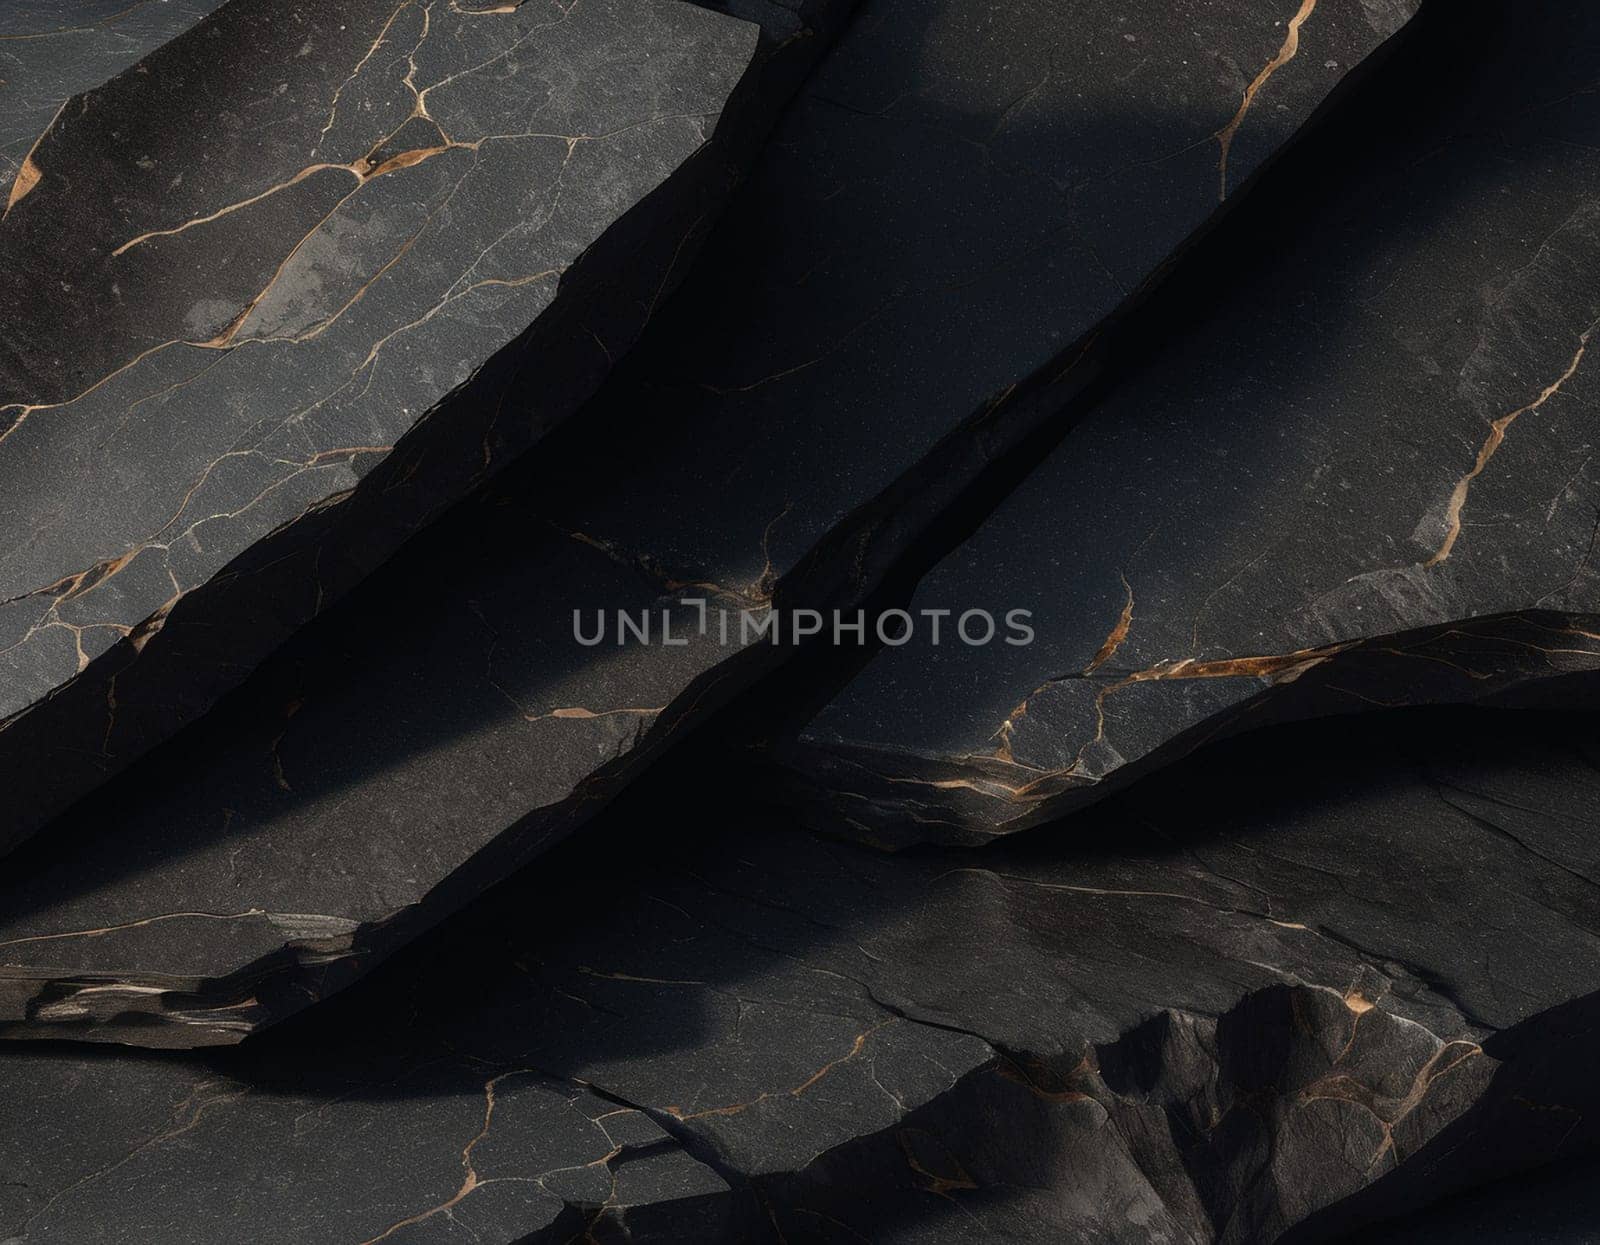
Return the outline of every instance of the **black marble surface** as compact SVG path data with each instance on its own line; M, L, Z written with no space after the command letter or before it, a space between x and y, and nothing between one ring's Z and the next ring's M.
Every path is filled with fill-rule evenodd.
M849 512L907 472L925 513L978 466L948 469L938 445L984 402L1089 332L1217 207L1220 128L1238 113L1242 92L1271 66L1229 148L1229 187L1246 179L1411 7L1321 8L1290 29L1291 12L1228 4L1194 16L1166 6L996 11L932 0L885 0L864 10L792 108L698 267L572 431L407 551L339 617L312 629L197 732L52 830L49 844L16 863L0 923L0 1034L57 1032L161 1045L227 1041L319 998L572 828L658 755L664 745L785 654L694 636L689 644L586 648L573 640L573 610L672 610L679 635L693 628L696 597L765 617L804 554L824 546L792 591L802 598L844 564L875 568L843 590L859 596L916 526L865 524ZM876 552L860 556L842 533L863 536ZM1317 39L1315 57L1274 58Z
M236 1232L266 1242L605 1240L942 1241L988 1239L1251 1241L1346 1232L1478 1180L1595 1145L1596 808L1600 806L1600 730L1589 716L1455 711L1374 719L1360 733L1322 723L1212 749L1075 818L1078 834L1037 830L981 849L933 848L887 856L752 813L693 841L661 834L659 810L699 800L705 776L689 769L646 784L578 839L341 996L232 1050L180 1055L46 1044L0 1052L0 1239L77 1245L134 1239L210 1242Z
M11 0L0 14L0 187L4 188L0 209L31 188L32 174L18 181L29 155L69 99L116 76L220 7L225 0L26 0Z
M1600 1141L1600 688L1590 340L1600 320L1595 18L1585 5L1342 0L980 4L852 0L264 0L29 3L0 14L0 287L0 469L0 698L0 809L0 1245L637 1242L1229 1242L1589 1239ZM877 611L942 610L942 646L740 641L737 612L790 629L808 608ZM1033 645L960 644L957 617L1030 609ZM617 641L615 611L650 612L649 640ZM4 576L44 575L54 557L78 567L8 598Z
M380 5L348 0L236 0L110 82L72 100L33 147L0 225L0 301L12 309L0 333L0 780L8 790L0 844L8 844L205 708L263 655L448 503L574 410L636 334L696 243L731 178L713 134L774 108L747 84L760 29L697 6L649 0L473 6L429 0Z
M1593 473L1597 378L1588 347L1600 315L1600 169L1591 140L1600 120L1592 83L1600 17L1582 5L1433 12L1415 58L1394 68L1346 132L1352 160L1326 169L1296 167L1299 205L1195 278L1213 298L1209 314L1174 324L973 533L920 583L907 607L950 611L944 643L933 645L927 625L904 647L882 649L783 752L811 796L879 842L975 841L1047 819L1211 736L1292 716L1409 703L1538 695L1537 684L1600 664L1600 482ZM953 623L967 609L1000 616L1030 610L1033 644L962 644ZM1450 87L1416 97L1417 79Z

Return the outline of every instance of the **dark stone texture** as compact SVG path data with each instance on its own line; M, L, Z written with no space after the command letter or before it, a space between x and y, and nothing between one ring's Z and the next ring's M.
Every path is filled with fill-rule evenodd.
M747 82L759 29L692 5L630 0L467 7L439 0L370 4L347 0L236 0L106 85L72 100L37 144L0 220L0 301L28 312L7 317L0 344L0 783L7 791L0 841L5 847L205 708L267 652L444 507L575 409L642 328L731 183L730 150L746 151L748 135L720 141L722 118L736 135L773 108Z
M254 1241L497 1241L635 1237L711 1241L1260 1241L1349 1230L1447 1193L1485 1171L1504 1173L1595 1145L1600 1089L1592 1060L1600 934L1595 928L1600 731L1592 717L1459 711L1375 720L1361 733L1322 723L1213 749L1060 826L989 845L883 855L751 816L697 843L659 835L659 809L701 798L705 776L691 770L644 785L585 834L340 997L233 1050L184 1055L13 1046L0 1056L0 1235L35 1245L138 1239L213 1242L224 1224ZM756 794L718 771L729 796Z
M43 1077L67 1073L54 1087L71 1109L97 1118L96 1130L79 1131L27 1088L7 1096L39 1133L4 1142L7 1180L0 1194L8 1245L52 1241L74 1245L121 1245L132 1240L375 1243L572 1241L581 1239L593 1220L625 1217L629 1233L588 1238L667 1243L720 1239L728 1218L728 1187L717 1174L689 1156L650 1117L529 1071L484 1074L466 1062L429 1067L414 1061L367 1062L354 1052L328 1067L293 1066L282 1084L257 1086L173 1064L121 1064L64 1056L36 1065ZM61 1174L77 1170L87 1179L76 1189L56 1189ZM225 1153L244 1161L230 1173L207 1168Z
M1600 320L1600 159L1586 140L1600 123L1600 99L1590 89L1600 16L1588 7L1443 6L1422 19L1405 64L1392 63L1347 129L1350 160L1292 170L1299 193L1253 236L1193 276L1209 300L1206 315L1179 322L1086 411L1045 461L916 588L910 610L948 609L945 643L932 645L926 623L909 645L881 650L783 752L814 798L879 842L974 841L1046 820L1210 737L1291 717L1399 704L1538 696L1540 683L1600 665L1600 483L1591 470L1600 379L1587 346ZM1035 643L970 646L952 637L955 615L1031 609Z
M1536 1241L1543 1245L1597 1245L1600 1241L1600 1161L1588 1158L1555 1165L1517 1180L1495 1183L1364 1233L1359 1239L1367 1245L1455 1245L1466 1240L1478 1245L1524 1245Z
M978 7L947 0L870 0L712 232L732 185L846 13L846 0L501 5L498 0L236 0L137 67L59 113L9 210L37 234L0 338L0 373L47 392L110 371L72 425L41 404L0 425L0 508L56 505L60 523L0 548L0 575L145 504L166 477L87 470L121 438L209 462L174 514L212 518L14 600L16 654L65 629L86 669L0 731L0 797L36 816L242 686L10 855L0 887L0 1038L0 1060L0 1245L639 1242L1222 1242L1590 1238L1600 1124L1600 731L1589 337L1600 326L1594 17L1581 6L1433 5L1382 70L1352 71L1416 6L1383 1ZM184 267L240 305L221 333L292 331L305 356L439 281L474 284L510 226L567 247L558 297L533 309L512 300L457 324L449 292L420 314L405 387L381 402L383 335L345 343L374 421L420 391L431 417L347 471L350 495L287 497L323 467L314 431L294 459L263 412L223 450L204 441L248 400L317 380L252 343L173 345L196 313ZM612 88L676 137L626 152L635 128L559 139L563 169L596 143L612 150L582 183L594 244L492 193L436 240L423 228L390 268L353 228L293 298L278 301L312 242L262 276L262 247L444 172L463 150L435 97L507 113L566 82L586 110ZM805 607L1033 609L1033 647L858 649L714 643L697 605L792 622ZM195 214L205 187L138 188L181 147L193 172L260 199L108 254L60 242L81 219ZM529 20L555 43L540 63L498 56L424 91L432 41ZM689 643L582 645L573 611L649 610ZM340 137L353 92L377 145L283 175L313 98L317 143ZM1298 132L1336 82L1359 90L1212 231L1214 207ZM356 220L388 238L406 207L449 221L480 163L435 202L408 191ZM214 345L217 358L107 417L99 395ZM63 39L105 37L155 0L31 42L64 83ZM660 106L664 80L715 96L716 127ZM129 624L155 562L178 605ZM159 259L92 299L103 266L150 249ZM47 433L50 474L5 455ZM540 451L441 513L535 437ZM329 96L323 38L352 64ZM391 66L401 116L369 75ZM248 529L282 500L289 523Z
M573 640L573 610L672 610L679 634L692 629L695 597L765 615L776 598L866 594L902 546L980 463L951 460L956 447L1017 436L1025 421L962 427L984 400L1055 356L1079 358L1084 336L1216 209L1220 129L1239 109L1242 92L1286 46L1295 5L1220 4L1196 16L1164 4L990 10L939 0L884 0L868 7L808 85L697 268L592 405L534 461L417 542L339 616L311 629L197 732L65 822L12 872L0 941L0 1014L10 1037L56 1032L157 1045L228 1041L321 997L571 829L659 754L664 744L787 654L768 645L741 652L696 634L689 645L586 649ZM1348 70L1412 11L1406 4L1317 8L1297 49L1256 92L1228 155L1232 188L1293 133ZM906 503L888 526L851 510L883 489Z
M20 187L18 180L27 157L70 97L97 86L136 64L151 51L193 26L220 6L225 0L10 0L0 14L0 189L0 211Z

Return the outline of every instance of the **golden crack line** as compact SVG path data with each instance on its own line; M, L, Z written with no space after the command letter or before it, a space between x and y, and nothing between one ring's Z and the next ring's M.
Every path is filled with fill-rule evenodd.
M0 602L1 607L42 595L51 595L55 598L41 621L16 643L0 651L0 657L19 647L39 630L56 625L76 631L109 626L130 635L134 628L114 623L69 624L58 617L60 606L99 587L121 572L139 556L155 549L166 553L176 541L188 536L203 523L218 519L237 517L281 486L310 470L316 470L327 461L368 454L390 452L393 445L376 446L343 446L318 452L305 461L270 457L257 450L229 451L207 466L200 479L186 493L178 509L161 529L123 554L102 560L87 569L65 576L49 585L31 590ZM195 495L222 461L243 456L259 457L270 463L297 468L294 472L273 484L241 511L208 515L184 530L174 541L163 543L158 539L180 519ZM167 571L176 595L139 626L159 622L184 593L168 565Z
M286 340L302 342L315 338L337 321L387 272L404 257L443 211L450 205L470 174L470 169L456 184L442 202L432 210L416 231L402 246L399 252L363 285L349 301L331 316L303 335L287 338L271 337L251 340L276 341ZM485 286L498 285L515 288L553 276L562 276L561 270L547 269L539 272L513 278L487 278L457 292L456 286L452 286L441 300L420 318L394 330L379 341L352 374L351 381L374 362L381 350L392 338L419 326L457 299L468 295ZM450 142L446 147L435 150L444 151L462 148L478 151L488 138L466 143ZM330 394L308 408L291 416L288 422L296 421L317 408L334 395ZM509 234L510 230L485 249L468 269L469 274L481 262L486 254ZM578 139L568 138L568 160ZM240 328L248 314L248 310L233 327L233 332ZM341 392L351 382L347 382L334 392ZM258 302L265 295L264 291L256 297ZM566 165L565 160L562 167L564 172Z
M412 6L414 0L402 0L401 4L391 13L374 42L358 62L348 77L338 86L331 100L328 120L319 133L318 147L335 124L340 101L344 91L362 72L369 62L386 43L391 29L401 13Z
M31 152L25 158L14 181L4 212L0 219L4 219L4 215L8 215L11 209L37 186L42 178L42 173Z
M479 9L463 9L456 0L451 0L449 6L452 12L464 17L471 17L508 14L516 12L525 0L509 0L494 7Z
M1095 698L1096 734L1081 747L1072 765L1060 773L1049 773L1022 788L1020 794L1025 797L1034 788L1059 776L1077 773L1083 766L1089 749L1105 739L1107 724L1105 703L1108 698L1124 688L1145 682L1250 677L1292 682L1308 669L1335 655L1351 645L1347 643L1296 651L1288 654L1221 659L1202 662L1188 657L1173 663L1164 663L1136 672L1100 689Z
M207 464L200 475L184 494L172 515L155 533L150 539L142 543L123 558L127 560L148 548L154 547L162 536L181 519L193 500L223 463L239 457L255 457L270 461L267 455L256 449L241 449L227 451Z
M393 1224L377 1236L369 1238L361 1245L375 1245L405 1228L427 1220L441 1213L446 1213L486 1182L481 1179L473 1164L473 1150L489 1135L496 1106L496 1088L500 1082L513 1076L525 1074L527 1070L520 1069L499 1075L486 1082L484 1088L485 1105L480 1131L462 1148L461 1157L464 1173L462 1184L452 1196L440 1204Z
M921 1162L911 1145L908 1130L901 1129L896 1135L899 1146L910 1170L928 1182L922 1191L952 1201L951 1192L974 1190L980 1188L978 1184L954 1156L949 1156L957 1174L952 1177L940 1176L928 1170Z
M1232 142L1258 94L1274 74L1298 54L1301 28L1315 9L1317 0L1303 0L1300 9L1290 21L1284 42L1275 55L1245 89L1239 109L1231 120L1215 136L1219 145L1219 202L1227 198L1228 166Z
M308 462L300 463L293 460L271 458L269 462L296 466L296 470L272 482L237 510L217 512L200 517L180 532L171 541L150 543L133 552L137 553L150 549L168 551L181 541L191 538L196 530L205 524L221 520L231 520L239 518L261 504L278 491L291 485L307 472L320 470L327 458L337 459L369 453L382 453L392 450L392 446L371 447L341 447L314 455ZM313 502L290 522L297 521L307 513L338 503L348 496L349 489L337 494Z
M1533 401L1491 422L1489 435L1479 449L1473 468L1455 484L1447 510L1447 533L1439 549L1423 564L1432 568L1448 559L1462 531L1462 514L1472 483L1485 469L1500 447L1510 426L1521 416L1540 409L1577 371L1585 355L1590 337L1596 326L1592 325L1580 335L1578 348L1565 370L1557 379L1544 387Z
M97 33L118 22L129 14L148 5L153 0L135 0L131 4L99 21L88 25L59 27L49 30L25 34L0 36L0 42L30 42L60 37L67 35Z
M42 172L35 159L38 150L61 116L69 101L64 101L58 108L25 157L12 186L5 208L0 213L0 222L6 218L14 206L37 186L42 177Z
M122 244L111 252L112 257L118 257L134 247L153 239L180 234L194 227L209 223L253 205L294 186L321 171L336 170L348 173L358 178L363 178L363 171L354 165L320 162L306 166L288 179L247 198L227 205L209 214L191 219L171 228L151 231L137 236Z
M376 142L365 158L346 167L358 177L358 185L337 201L329 211L293 248L278 267L265 287L246 306L235 320L216 341L224 345L232 340L257 306L264 299L305 244L370 181L396 170L414 166L436 155L461 147L477 151L483 140L461 144L447 137L442 146L414 150L400 154L377 166L371 163L372 153L382 148L413 120L420 118L432 121L412 80L415 69L415 53L427 39L431 23L431 4L423 7L424 26L421 36L408 55L409 70L403 81L414 97L413 109L404 121ZM413 0L406 0L393 13L369 52L335 94L329 120L319 136L318 146L334 123L339 95L385 41L389 30L400 13L412 4ZM370 280L375 280L402 256L398 256ZM418 234L434 219L435 212L429 215ZM413 235L401 252L405 253L418 235ZM459 182L446 199L447 204L459 188ZM348 304L330 319L336 319L348 308ZM293 179L274 190L294 185ZM365 284L356 299L366 291Z
M413 167L432 155L462 147L477 151L477 144L449 143L445 147L419 150L429 153L401 166L395 162L420 153L410 152L390 160L362 179L361 184L339 200L330 210L295 246L278 267L269 281L249 302L230 326L216 341L220 345L230 345L256 309L267 297L304 246L371 180L396 167ZM426 217L392 257L367 279L345 303L311 329L300 335L253 338L248 340L303 342L313 340L338 322L384 276L406 257L442 211L450 205L470 174L470 168L444 198Z
M339 199L319 222L296 243L264 288L248 302L232 323L210 342L187 344L226 349L305 244L371 180L421 164L436 156L456 150L480 151L487 142L539 138L560 139L568 144L568 160L577 144L604 140L669 120L703 118L707 114L673 114L655 117L598 135L568 135L533 131L504 135L491 135L468 141L449 139L442 145L403 152L374 167L362 160L352 164L320 163L307 166L289 179L248 198L171 228L153 231L131 239L112 252L115 257L144 242L161 237L175 235L242 210L293 186L320 171L335 170L351 173L359 184ZM404 257L459 189L461 182L392 258L346 304L309 334L289 339L274 337L259 340L310 340L335 322L368 291L369 287ZM525 284L536 276L492 283L511 285ZM420 105L408 120L419 117L432 120ZM379 141L379 146L393 137L392 133Z
M735 1115L761 1103L785 1094L797 1099L837 1068L857 1058L865 1048L867 1042L876 1032L896 1022L898 1017L890 1017L872 1026L855 1037L848 1052L824 1065L800 1084L785 1091L764 1091L748 1102L687 1113L674 1106L663 1107L668 1114L681 1121L689 1121L706 1117Z
M336 202L330 210L306 233L298 240L278 266L264 287L249 300L234 319L210 344L222 347L231 345L239 332L255 310L275 286L289 266L307 244L360 190L365 184L365 180Z
M163 914L112 926L31 936L0 942L0 948L75 938L97 937L112 933L149 926L172 920L189 919L220 921L231 921L266 915L265 910L252 908L241 912L231 913L215 913L199 911L189 911Z
M549 719L568 720L592 720L621 715L642 716L652 716L660 714L666 707L640 708L620 708L608 710L594 711L581 707L574 706L560 708L541 714L532 714L524 713L524 719L531 723Z
M1434 1083L1470 1059L1484 1055L1482 1049L1477 1043L1459 1039L1442 1045L1419 1073L1406 1097L1401 1100L1390 1119L1385 1119L1369 1110L1382 1127L1383 1139L1369 1164L1369 1168L1395 1149L1393 1129L1419 1107ZM1445 1057L1452 1054L1456 1056L1444 1063Z
M1125 576L1119 574L1126 593L1126 601L1118 621L1108 634L1105 641L1085 669L1084 673L1091 673L1113 657L1119 650L1129 634L1134 610L1134 596L1132 588Z
M1134 594L1126 576L1118 572L1126 593L1126 601L1117 622L1108 634L1103 644L1083 671L1085 675L1092 673L1115 655L1125 641L1130 630L1134 607ZM1017 721L1026 715L1031 699L1052 684L1047 682L1031 692L1013 708L990 738L999 740L992 756L1004 762L1016 764L1012 744L1012 737Z
M763 581L760 577L747 588L732 588L710 580L681 579L672 577L663 571L651 555L631 552L610 541L578 531L568 531L552 525L559 534L597 552L621 568L641 575L670 595L689 589L698 589L720 597L748 602L753 609L764 610L770 608L770 594L764 595L758 588ZM780 514L767 528L763 540L763 553L765 559L768 537L772 527L784 514Z
M215 340L207 343L177 338L149 348L95 381L87 388L75 395L55 402L39 403L25 403L17 402L0 404L0 414L11 411L19 412L13 422L0 430L0 444L25 425L31 415L37 412L66 408L84 399L150 357L176 346L189 346L193 348L226 352L229 348L218 344ZM136 406L175 391L205 375L216 364L208 364L204 369L158 392L145 395L131 405Z
M133 550L118 556L101 560L84 570L63 577L48 585L25 592L0 602L0 606L9 605L40 595L51 595L58 598L51 611L58 605L108 580L125 568L139 550Z
M763 559L763 569L757 577L741 595L762 606L770 604L777 577L777 573L770 548L772 534L776 526L793 510L793 502L786 499L783 509L763 529L761 544Z
M1025 714L1031 699L1061 681L1053 680L1036 689L1014 709L995 734L1001 742L990 756L1040 775L1021 786L1008 785L996 779L973 780L967 779L929 780L878 774L884 781L942 789L969 789L984 795L999 789L1008 797L1029 798L1034 791L1051 782L1080 773L1089 748L1104 739L1107 727L1105 703L1110 696L1131 686L1149 682L1245 678L1271 679L1274 683L1292 682L1310 669L1355 646L1357 642L1349 641L1277 655L1240 657L1202 661L1191 658L1164 662L1126 675L1097 689L1094 705L1097 722L1095 735L1083 744L1071 766L1043 772L1014 759L1010 737L1016 719Z
M307 176L315 169L324 168L342 169L359 178L360 184L347 195L341 198L324 218L304 237L297 244L286 258L271 282L249 302L236 320L217 337L205 342L185 339L177 339L159 344L141 352L132 359L97 380L78 394L56 402L42 403L11 403L0 405L0 413L16 410L19 414L12 424L0 431L0 443L24 425L32 414L38 411L56 409L69 406L85 398L117 377L141 363L145 359L174 346L185 345L195 348L221 351L225 353L233 347L232 339L238 329L290 261L308 239L312 236L368 181L384 172L396 167L395 161L390 161L380 170L367 170L361 165L316 165L307 170L303 170L292 179L263 193L259 199L292 185ZM113 254L119 254L135 244L148 238L180 232L192 226L236 210L247 204L237 204L221 210L209 218L200 218L170 230L144 235L125 244ZM452 143L437 151L443 151L463 147L476 150L483 140L472 143ZM277 341L285 340L298 342L299 338L267 338L254 340ZM175 389L195 378L191 377L170 388ZM446 203L454 196L454 189L447 198ZM432 216L424 223L424 229L431 221ZM517 284L521 282L507 281L503 284ZM410 167L419 160L401 167ZM142 401L160 394L147 396ZM318 328L326 328L325 323Z
M188 1097L177 1104L170 1127L138 1144L121 1158L78 1179L56 1193L22 1224L23 1240L29 1228L64 1198L84 1186L107 1176L134 1161L150 1150L172 1141L197 1129L212 1108L230 1104L247 1096L250 1089L222 1080L212 1080L196 1085ZM202 1096L217 1086L225 1087L224 1092L208 1097Z
M554 21L535 25L488 59L459 70L419 90L415 85L416 64L413 57L427 36L427 27L413 51L409 71L404 80L415 96L417 115L428 117L427 97L430 92L477 73L514 55L527 42L546 31L562 24L571 11L562 9L562 17ZM519 2L499 11L513 13L520 4ZM431 5L425 9L425 15L431 19ZM461 12L452 5L453 11Z
M441 146L417 149L399 154L376 166L369 165L366 158L351 164L321 162L306 166L290 178L246 199L225 206L212 213L186 221L175 227L147 232L127 241L112 252L114 258L138 245L162 237L177 235L198 226L210 223L256 204L296 185L319 172L332 170L349 173L357 179L357 184L350 193L340 198L329 211L295 246L268 285L269 290L283 269L309 238L313 236L367 183L389 173L415 166L439 154L459 148L477 149L480 141L472 143L447 142ZM236 323L208 345L226 345L238 328ZM264 290L241 312L241 320L266 295ZM391 135L379 140L381 146Z

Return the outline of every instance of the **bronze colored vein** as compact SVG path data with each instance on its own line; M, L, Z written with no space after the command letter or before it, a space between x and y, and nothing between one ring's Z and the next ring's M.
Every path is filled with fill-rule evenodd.
M1492 421L1489 434L1477 454L1474 466L1456 484L1450 498L1446 512L1447 531L1442 544L1424 565L1432 568L1448 559L1461 532L1463 511L1472 483L1483 472L1502 444L1508 429L1520 416L1540 409L1577 371L1583 359L1595 324L1580 334L1578 348L1562 374L1543 388L1534 400L1515 410Z
M1290 21L1285 40L1275 55L1246 87L1239 109L1231 120L1215 136L1219 145L1219 201L1227 198L1228 168L1232 142L1258 94L1274 74L1298 54L1301 28L1314 11L1317 0L1303 0L1300 9Z
M1126 601L1118 621L1107 636L1105 641L1085 669L1084 674L1092 673L1116 654L1129 635L1134 609L1134 596L1131 586L1125 576L1120 576L1126 595Z

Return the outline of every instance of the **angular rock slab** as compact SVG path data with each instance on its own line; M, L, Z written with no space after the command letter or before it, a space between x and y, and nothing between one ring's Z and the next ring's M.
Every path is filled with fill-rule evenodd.
M82 1152L107 1162L80 1190L47 1200L37 1191L54 1189L63 1155L49 1141L41 1151L7 1147L8 1181L0 1200L10 1241L105 1243L136 1239L211 1241L240 1237L263 1242L505 1242L627 1239L663 1243L724 1238L729 1190L722 1178L686 1153L648 1116L528 1071L484 1076L465 1064L434 1070L410 1064L385 1081L350 1063L328 1071L299 1066L291 1072L301 1083L268 1090L171 1064L114 1064L85 1060L78 1067L116 1096L91 1109L100 1130ZM263 1164L241 1196L172 1175L172 1161L200 1162L252 1148ZM438 1193L437 1203L423 1206L415 1197L420 1185ZM337 1134L352 1146L342 1157L325 1148ZM412 1127L392 1131L396 1107ZM615 1236L614 1224L626 1220L628 1237ZM154 1193L166 1200L160 1212L149 1199Z
M750 653L696 631L700 598L765 619L786 578L807 557L806 585L864 568L842 591L857 596L984 457L954 433L990 395L1030 373L1109 314L1217 208L1221 130L1265 68L1230 147L1229 187L1242 183L1412 7L1323 7L1289 30L1296 6L1221 5L1199 27L1167 6L1029 6L990 30L985 14L949 0L881 0L853 25L790 111L702 262L568 436L411 547L341 615L297 640L195 735L59 828L51 853L18 864L0 951L0 1031L18 1036L57 1032L166 1046L232 1040L327 993L585 819L689 725L786 654L767 644ZM677 644L586 647L574 639L573 614L617 611L670 613ZM893 523L846 516L886 488L898 505Z
M272 647L465 489L572 411L637 332L726 179L707 142L752 62L758 29L693 6L640 0L488 6L240 0L61 111L18 172L0 228L0 299L11 310L0 333L0 774L7 795L0 846L8 845L204 708Z
M13 0L0 15L0 186L5 188L0 207L11 198L26 160L67 100L116 76L164 43L182 33L220 7L225 0L163 0L131 4L124 0Z
M937 848L893 857L750 819L697 842L661 839L653 811L702 787L658 784L555 857L337 999L233 1050L186 1057L11 1046L1 1056L0 1231L37 1245L155 1234L174 1242L215 1240L219 1221L264 1242L564 1239L561 1215L584 1218L603 1241L625 1226L705 1215L700 1241L962 1241L977 1233L1024 1239L1267 1241L1297 1227L1352 1228L1461 1186L1594 1145L1597 1098L1591 1039L1600 1011L1600 935L1595 929L1600 738L1593 718L1457 713L1396 720L1361 737L1325 724L1215 749L1080 817L1077 834L1035 832L978 850Z
M1456 76L1458 88L1392 131L1376 156L1262 243L1271 259L1218 269L1233 288L1099 403L980 527L917 587L910 611L948 610L944 641L934 645L926 620L911 643L882 650L782 752L814 797L880 842L974 841L1046 820L1210 737L1295 716L1415 703L1563 693L1563 676L1600 666L1600 480L1592 471L1600 371L1588 346L1600 325L1600 165L1582 139L1600 130L1600 105L1581 91L1600 40L1600 20L1582 6L1546 6L1533 21L1488 9L1463 24L1442 16L1416 37L1433 48L1432 80ZM969 609L1000 615L1031 610L1032 644L960 642L956 622Z

